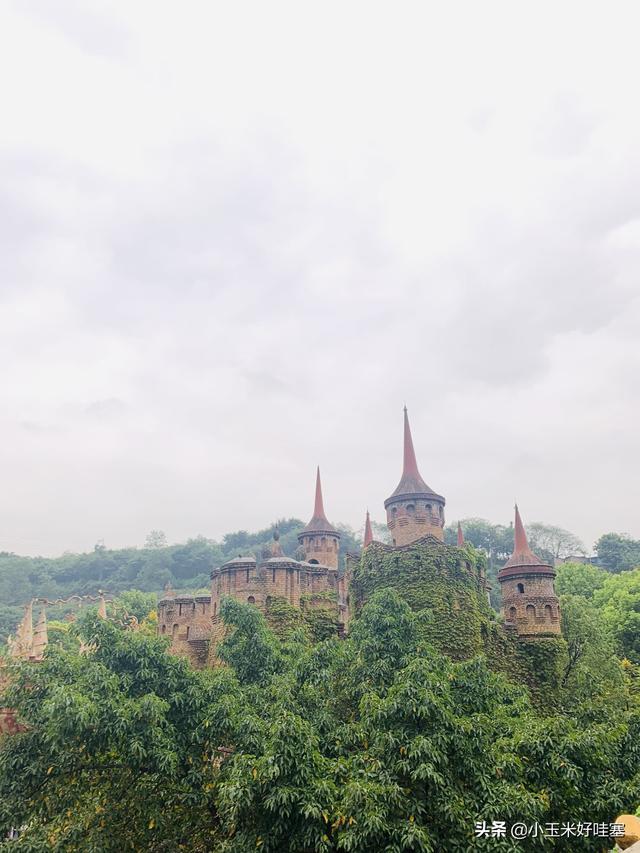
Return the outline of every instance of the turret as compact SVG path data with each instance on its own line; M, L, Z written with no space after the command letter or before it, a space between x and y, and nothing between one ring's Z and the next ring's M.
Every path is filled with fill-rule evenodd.
M445 498L435 493L425 482L419 472L406 407L404 407L404 456L402 477L394 492L384 503L387 514L387 523L393 539L393 544L397 546L407 545L425 535L430 534L443 541L444 514Z
M313 515L310 521L304 529L298 536L298 540L304 551L306 561L312 564L318 564L337 569L338 565L340 538L340 533L328 522L324 509L319 467L317 470L315 499Z
M521 637L528 637L549 634L561 634L560 625L559 603L554 588L555 571L551 565L545 563L531 551L517 505L515 509L515 537L513 554L498 574L498 580L501 586L504 619L506 624L514 626Z

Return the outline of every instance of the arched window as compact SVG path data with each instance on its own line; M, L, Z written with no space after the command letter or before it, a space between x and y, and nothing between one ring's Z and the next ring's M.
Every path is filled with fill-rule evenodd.
M396 515L398 511L397 507L393 507L391 511L392 511L392 515Z
M413 514L415 511L415 506L412 504L408 504L406 507L407 513L409 514Z
M534 619L536 615L535 609L534 605L530 604L529 603L526 607L526 615L528 619Z
M172 637L176 638L178 631L179 627L178 624L173 624L172 629Z
M426 504L426 509L428 513L431 513L432 511L432 505L429 503Z
M247 600L249 604L255 604L255 597L253 596L248 596L248 598Z
M520 583L518 583L517 586L517 592L523 594L524 592L524 584Z
M509 621L513 621L512 622L516 620L517 613L516 608L512 606L509 610Z
M272 602L272 598L271 596L267 596L266 599L266 605L268 609L270 607Z
M321 540L321 547L324 549L326 549L326 537L322 537Z
M550 620L552 619L553 615L552 606L548 604L544 606L544 611L545 619Z
M317 565L319 564L317 559L311 559L308 561L310 564Z
M166 633L166 626L164 623L161 627L161 633L164 634Z

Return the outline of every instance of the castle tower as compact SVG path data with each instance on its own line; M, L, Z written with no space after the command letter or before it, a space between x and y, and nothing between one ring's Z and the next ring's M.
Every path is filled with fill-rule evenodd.
M340 534L330 523L327 519L324 510L319 467L318 466L316 481L315 502L313 516L305 528L298 536L298 541L304 550L306 561L313 564L318 564L337 569L338 565Z
M443 541L444 514L445 498L435 493L424 481L419 473L409 424L406 405L404 411L404 460L402 477L394 492L384 503L387 514L387 523L393 539L393 544L397 546L408 545L428 533Z
M519 636L526 637L561 633L560 624L559 604L554 587L555 569L544 562L531 551L517 505L515 511L515 540L513 553L508 561L498 574L498 580L501 586L504 619L506 624L515 626Z

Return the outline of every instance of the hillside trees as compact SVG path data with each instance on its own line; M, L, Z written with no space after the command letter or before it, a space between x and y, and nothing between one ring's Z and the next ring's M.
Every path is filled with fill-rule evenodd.
M607 533L599 538L594 547L598 557L599 564L609 571L614 573L640 567L640 540L635 540L625 535L614 533Z

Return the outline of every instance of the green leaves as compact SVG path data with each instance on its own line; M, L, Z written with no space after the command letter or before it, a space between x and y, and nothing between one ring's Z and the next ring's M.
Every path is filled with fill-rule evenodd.
M52 649L42 664L10 667L10 684L2 701L14 707L27 730L0 742L0 833L15 825L27 827L10 851L175 851L241 853L252 850L280 853L400 851L463 851L486 847L472 837L475 820L564 821L588 814L590 820L611 821L619 812L635 810L640 800L640 715L623 705L610 712L605 701L599 718L578 705L568 714L542 715L531 703L526 690L489 669L483 656L457 663L420 640L421 620L395 592L382 589L364 606L346 641L328 640L315 645L286 631L279 641L256 608L226 600L221 611L231 632L220 650L226 665L213 670L193 671L185 660L167 654L165 642L88 615L78 625L85 642L91 641L94 652L81 655L76 647ZM601 683L594 680L589 709L597 701ZM498 848L492 839L486 849L521 849L507 841Z

